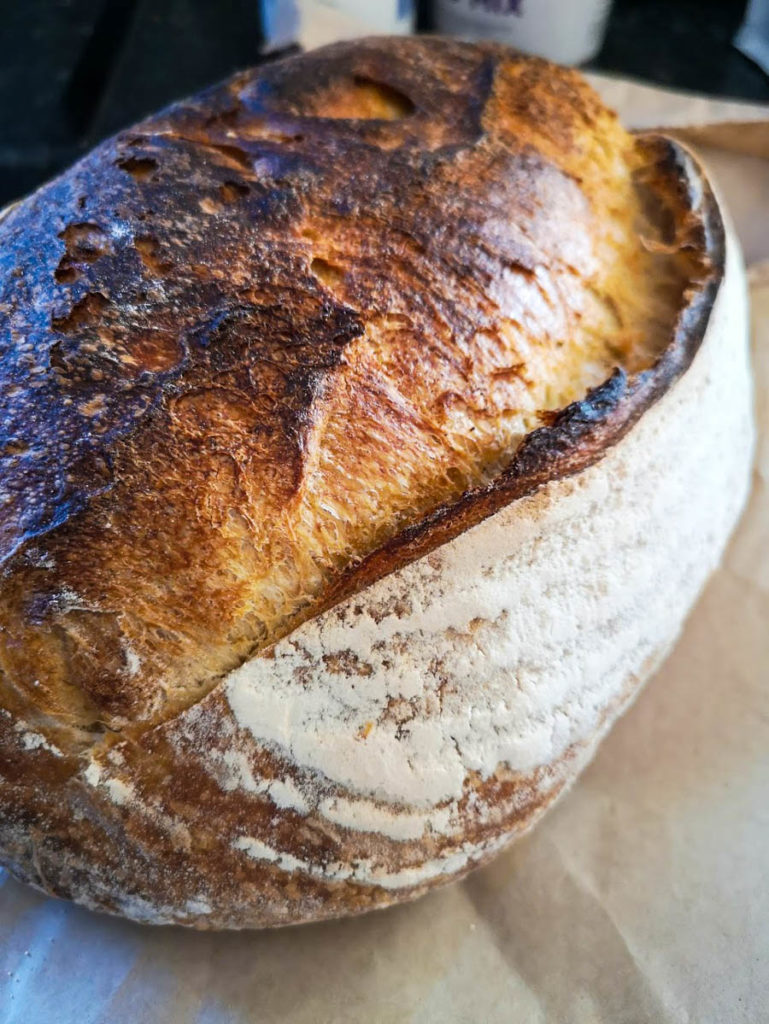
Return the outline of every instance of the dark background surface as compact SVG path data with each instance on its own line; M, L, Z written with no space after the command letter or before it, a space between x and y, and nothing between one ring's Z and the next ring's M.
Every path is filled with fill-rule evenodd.
M615 0L603 48L591 67L619 72L629 77L641 78L668 87L769 103L769 76L732 46L732 39L743 18L747 3L743 0Z
M261 59L262 39L257 0L0 0L0 205L26 193L64 167L100 139L165 104ZM769 103L769 77L732 47L731 41L744 13L745 0L615 0L605 45L591 66L678 88Z

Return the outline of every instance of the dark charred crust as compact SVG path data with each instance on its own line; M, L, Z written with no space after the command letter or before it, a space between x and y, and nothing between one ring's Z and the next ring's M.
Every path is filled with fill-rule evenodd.
M543 236L531 238L510 213L556 204L559 214L580 224L588 200L553 154L573 149L574 124L590 126L598 103L574 75L499 48L423 38L344 44L243 74L172 107L102 145L73 168L10 211L0 222L0 344L3 384L0 400L0 625L5 629L3 686L13 707L139 732L179 711L158 680L191 680L191 702L266 642L263 635L240 628L233 609L248 607L248 587L230 566L240 558L254 491L269 494L274 510L298 501L323 423L324 405L371 323L389 317L418 353L442 345L443 366L461 369L468 339L504 315L487 297L506 272L529 284L552 246L567 263L571 235L537 222ZM678 242L700 257L672 335L654 366L635 375L623 370L559 413L547 412L492 482L432 511L357 563L348 564L307 608L307 618L439 546L511 502L596 462L685 371L696 354L724 271L724 230L712 195L677 143L645 137L650 202L669 212ZM551 153L520 140L503 116L507 108L549 126ZM503 108L495 91L518 64L527 71L527 89L505 91ZM231 514L243 528L226 555L219 526ZM149 652L134 676L126 642L137 635ZM363 381L360 402L370 401L375 383ZM485 232L490 217L502 226Z

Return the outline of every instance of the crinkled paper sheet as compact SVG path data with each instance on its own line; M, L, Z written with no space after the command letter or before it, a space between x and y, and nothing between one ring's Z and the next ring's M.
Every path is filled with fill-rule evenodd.
M348 921L264 933L200 934L136 926L46 899L6 878L0 885L0 1024L135 1024L158 1022L322 1024L326 1022L523 1022L527 1024L680 1024L758 1024L769 1019L769 340L769 263L753 270L757 406L762 432L752 498L720 571L713 577L669 661L610 735L581 780L535 831L486 869L415 904ZM682 136L708 147L705 152L730 206L751 263L769 259L769 111L672 94L616 80L595 78L596 84L631 126L673 125Z

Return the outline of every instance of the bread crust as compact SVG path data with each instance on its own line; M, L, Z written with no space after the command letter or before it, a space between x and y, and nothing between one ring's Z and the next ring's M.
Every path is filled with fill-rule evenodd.
M723 269L723 239L708 187L691 196L678 145L652 136L634 145L576 74L496 48L414 38L345 44L243 74L120 135L14 209L0 225L0 273L6 342L0 532L0 623L8 640L0 649L2 704L22 717L37 713L87 730L143 730L193 703L254 650L547 481L578 470L598 458L685 369L697 349ZM630 158L641 161L657 211L680 255L693 255L675 326L666 324L639 373L623 368L563 410L546 407L510 462L500 412L551 370L525 356L577 331L581 297L604 285L608 261L634 256L606 242L612 214L605 192L624 210ZM499 469L480 488L450 452L480 429L482 452L502 437ZM520 354L479 375L485 347L498 347L511 332L523 335ZM402 472L404 483L390 508L381 481ZM432 463L458 483L442 490L427 474ZM636 289L653 301L651 284L638 269ZM585 357L577 355L572 369L579 380Z
M286 502L294 496L305 471L323 397L363 328L354 289L336 302L284 244L300 217L302 182L312 164L287 104L296 93L323 97L324 110L345 118L350 96L332 91L340 66L363 82L384 79L394 95L366 94L365 102L445 112L422 127L422 155L472 149L481 137L496 64L511 60L504 50L426 40L336 48L256 76L245 74L126 133L22 205L2 226L10 336L18 362L10 376L2 546L3 708L0 714L0 848L10 869L45 891L140 920L218 928L274 925L354 913L412 897L471 868L527 828L572 779L671 642L724 544L746 493L751 438L741 272L707 179L683 148L661 137L644 139L655 194L675 223L677 239L700 258L659 357L637 373L621 370L527 436L508 465L487 483L437 507L339 571L283 638L250 658L251 637L232 634L239 589L225 577L214 514L190 521L189 511L215 477L232 499L232 469L245 449ZM139 579L144 607L161 606L169 567L182 582L158 630L168 637L155 661L120 645L133 622L124 589ZM262 251L226 234L243 222L239 188L255 188L242 153L272 162L270 188L247 201L269 243ZM185 259L203 241L198 264L165 269L157 222L145 237L137 225L148 201L162 207L171 234L188 231ZM594 130L594 102L566 77L554 93L542 78L534 93L546 110L563 102ZM219 203L220 251L189 217L190 199ZM376 116L357 128L393 147L417 122ZM93 203L118 211L117 222L139 240L130 257L101 227ZM263 121L257 147L240 122L234 95L252 100ZM270 261L246 307L240 295L259 259ZM171 682L194 674L202 689L176 702ZM467 273L493 272L500 254L484 250ZM461 119L445 118L446 89L467 104ZM243 325L262 339L255 378ZM207 445L187 449L188 430L204 419ZM155 291L137 320L136 301L150 270ZM242 402L244 371L265 408ZM549 616L565 623L561 649L553 649ZM355 194L341 190L334 201L353 218ZM39 221L46 216L63 245L53 249ZM510 593L530 595L530 615L514 608ZM78 623L63 639L56 632L61 613ZM455 332L462 331L462 309L444 307ZM202 145L213 157L202 165L184 163ZM357 156L335 140L328 159ZM152 181L169 150L169 178ZM171 680L159 704L155 684L160 675ZM415 46L431 73L413 71ZM685 538L692 554L687 562L674 553ZM194 168L188 191L179 181L185 166ZM703 449L704 421L718 426ZM519 183L515 202L526 207L526 185ZM289 372L270 369L289 352ZM550 174L540 151L535 174Z

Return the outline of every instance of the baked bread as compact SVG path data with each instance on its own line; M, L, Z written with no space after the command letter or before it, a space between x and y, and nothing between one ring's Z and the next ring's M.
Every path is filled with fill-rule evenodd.
M4 434L0 528L0 858L15 874L49 893L139 920L215 928L273 925L355 913L413 897L468 870L528 828L588 760L601 736L664 656L722 549L746 496L752 439L741 258L702 169L679 144L658 136L629 136L576 73L493 46L414 38L348 42L243 73L120 134L10 211L0 226Z

